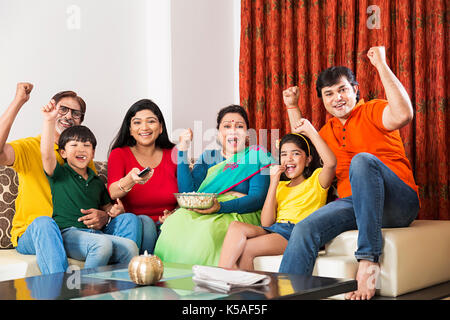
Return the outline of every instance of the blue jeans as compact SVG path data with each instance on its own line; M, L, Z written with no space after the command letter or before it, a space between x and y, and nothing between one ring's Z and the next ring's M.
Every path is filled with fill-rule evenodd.
M29 277L25 278L26 283L29 291L32 298L40 300L52 300L57 299L61 294L63 283L65 277L65 273L58 273L51 276L51 281L46 277Z
M143 254L147 250L148 254L152 254L153 253L156 242L158 235L157 227L154 221L149 217L145 215L137 215L140 220L142 224L142 243L140 249L140 254Z
M61 231L65 249L68 257L80 260L85 261L84 268L93 268L109 264L124 263L128 263L134 256L138 255L142 237L142 226L140 221L134 214L128 213L124 213L111 220L110 224L103 228L102 231L96 230L75 228L75 227L66 228Z
M360 153L352 158L349 174L352 191L352 196L336 200L322 207L303 220L296 224L291 235L278 272L311 275L319 249L338 235L345 231L358 229L358 235L357 250L354 255L358 261L362 259L377 262L382 252L382 237L381 228L406 227L416 218L419 208L419 200L416 192L402 181L396 174L373 155L366 153Z
M68 266L68 263L66 253L64 249L61 233L55 221L50 217L46 216L42 216L37 218L29 225L24 234L18 238L18 246L15 248L19 253L27 255L36 255L38 265L42 275L60 272L65 272Z
M261 227L265 230L271 233L276 233L282 236L287 240L289 241L292 231L296 224L289 222L281 223L275 223L268 227Z

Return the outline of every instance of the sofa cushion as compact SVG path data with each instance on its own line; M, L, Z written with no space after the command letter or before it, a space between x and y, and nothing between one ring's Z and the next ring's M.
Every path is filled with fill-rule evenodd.
M408 228L388 228L382 229L383 239L383 253L380 258L381 273L380 280L380 295L395 296L450 280L450 221L424 220L415 220ZM358 233L356 230L346 232L332 240L326 247L327 254L334 255L353 255L356 250Z
M12 169L4 166L0 166L0 249L9 249L13 247L11 241L11 233L12 221L15 211L15 200L17 196L18 192L18 176L16 172Z
M107 162L105 161L96 161L94 162L97 172L97 174L102 180L106 185L107 181Z
M416 220L408 228L382 228L383 240L383 253L380 258L380 276L377 283L377 295L394 297L450 280L450 221L422 220ZM355 278L358 264L354 256L357 246L358 230L353 230L342 233L326 245L324 254L319 254L314 268L313 275L325 277L346 278ZM254 265L256 270L277 272L283 256L265 256L255 258Z
M14 249L9 249L7 250L0 250L0 281L16 279L33 276L41 275L40 269L37 264L37 260L35 255L23 255L19 253ZM84 261L80 261L72 259L68 259L69 265L75 265L81 268L84 266Z

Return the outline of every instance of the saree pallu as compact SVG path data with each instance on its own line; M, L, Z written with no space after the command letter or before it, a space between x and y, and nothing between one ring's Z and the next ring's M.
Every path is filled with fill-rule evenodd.
M231 222L236 221L259 225L261 210L247 213L219 213L203 215L187 209L180 208L167 218L161 227L161 233L157 241L154 252L162 261L169 262L217 266L224 238ZM269 153L262 147L252 146L209 169L206 177L199 188L198 192L218 193L217 201L221 202L230 201L238 197L225 193L237 185L257 174L263 169L268 167L275 162Z

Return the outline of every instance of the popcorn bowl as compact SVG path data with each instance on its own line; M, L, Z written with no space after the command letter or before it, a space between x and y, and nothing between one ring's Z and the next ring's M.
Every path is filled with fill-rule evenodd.
M215 193L203 193L191 192L189 193L174 193L174 194L180 207L188 209L208 209L213 206L214 200L218 195Z

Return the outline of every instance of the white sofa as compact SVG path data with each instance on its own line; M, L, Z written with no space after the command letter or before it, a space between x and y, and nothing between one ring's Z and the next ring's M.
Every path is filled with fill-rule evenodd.
M416 220L407 228L391 228L382 230L384 242L383 253L380 259L381 272L377 286L377 294L383 296L394 297L450 280L450 221ZM355 277L358 265L354 255L356 248L358 231L354 230L343 233L326 245L325 250L320 252L316 262L313 274L318 276L351 279ZM36 261L36 257L31 255L21 255L14 249L0 250L0 281L38 275L40 274ZM265 256L255 258L254 265L256 270L264 271L277 272L283 256ZM83 262L69 259L69 264L75 264L83 268ZM342 298L341 294L335 298Z
M0 251L0 281L10 280L39 275L41 274L40 270L37 264L36 255L23 255L19 253L14 249L4 249ZM68 258L69 265L76 265L83 269L84 262Z
M382 229L384 242L383 247L383 253L380 259L380 274L377 286L377 294L383 296L394 297L450 280L450 221L420 220L415 220L408 228L390 228ZM357 242L358 230L344 232L325 246L325 250L320 252L314 268L313 275L326 277L354 279L358 266L354 253L357 248ZM274 272L278 271L283 256L279 256L267 256L254 258L254 266L256 270Z

